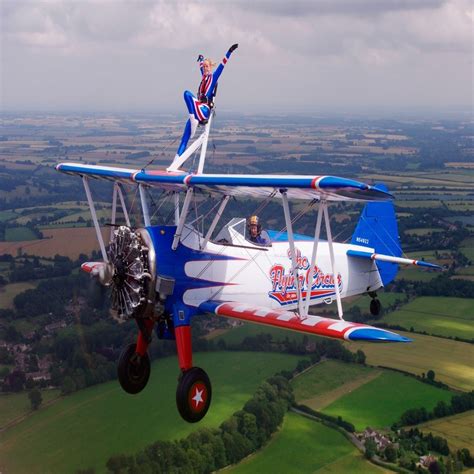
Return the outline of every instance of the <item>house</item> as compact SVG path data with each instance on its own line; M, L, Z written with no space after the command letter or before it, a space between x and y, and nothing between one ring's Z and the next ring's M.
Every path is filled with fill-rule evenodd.
M361 433L357 435L360 440L365 443L366 439L373 439L377 448L377 450L382 451L387 447L393 444L391 440L386 436L369 427Z

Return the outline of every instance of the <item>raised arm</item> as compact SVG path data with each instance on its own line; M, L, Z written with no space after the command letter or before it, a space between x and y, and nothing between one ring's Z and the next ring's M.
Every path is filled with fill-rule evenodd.
M202 76L203 74L203 68L204 56L201 54L200 53L197 59L198 64L199 62L199 66L201 73Z
M213 85L215 85L225 66L232 53L238 48L238 44L233 44L229 49L225 55L221 62L214 72L213 75ZM211 90L213 89L212 87Z

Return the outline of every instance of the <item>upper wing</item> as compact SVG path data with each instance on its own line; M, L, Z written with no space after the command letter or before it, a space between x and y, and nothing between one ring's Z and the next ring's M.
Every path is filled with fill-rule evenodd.
M184 191L190 186L210 192L229 195L255 197L267 197L274 191L285 190L289 198L310 200L315 199L324 199L334 201L367 201L392 199L392 195L383 190L365 183L345 178L328 176L284 175L266 175L194 174L156 170L141 170L71 163L61 163L56 166L57 170L68 174L93 177L99 179L116 180L126 183L140 183L165 189L177 191Z
M295 313L282 310L276 310L264 307L235 302L207 301L200 305L200 310L222 316L259 323L316 335L352 341L393 342L411 342L411 340L393 332L367 325L349 322L316 316L309 316L302 320Z

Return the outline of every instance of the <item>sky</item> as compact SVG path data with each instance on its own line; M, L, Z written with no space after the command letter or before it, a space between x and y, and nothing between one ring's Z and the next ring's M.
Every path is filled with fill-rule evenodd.
M64 0L0 0L1 110L88 111L176 113L184 109L183 92L187 89L196 92L200 79L196 58L201 53L219 62L232 43L240 44L220 77L217 108L230 113L303 113L384 111L420 109L473 111L473 4L471 0L249 0L180 1Z

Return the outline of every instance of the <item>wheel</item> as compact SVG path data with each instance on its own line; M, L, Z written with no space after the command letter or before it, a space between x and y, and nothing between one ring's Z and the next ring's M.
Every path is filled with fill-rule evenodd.
M206 414L210 406L212 395L212 389L210 381L205 371L198 367L194 367L181 374L178 384L176 395L176 401L178 410L182 418L189 423L194 423L200 421Z
M125 347L120 356L118 364L118 377L120 384L124 391L131 394L136 394L143 390L147 383L150 375L150 360L147 352L143 357L136 353L136 344L133 343Z
M381 304L380 300L374 298L374 299L371 300L370 305L370 312L373 316L377 316L380 314L381 308Z

